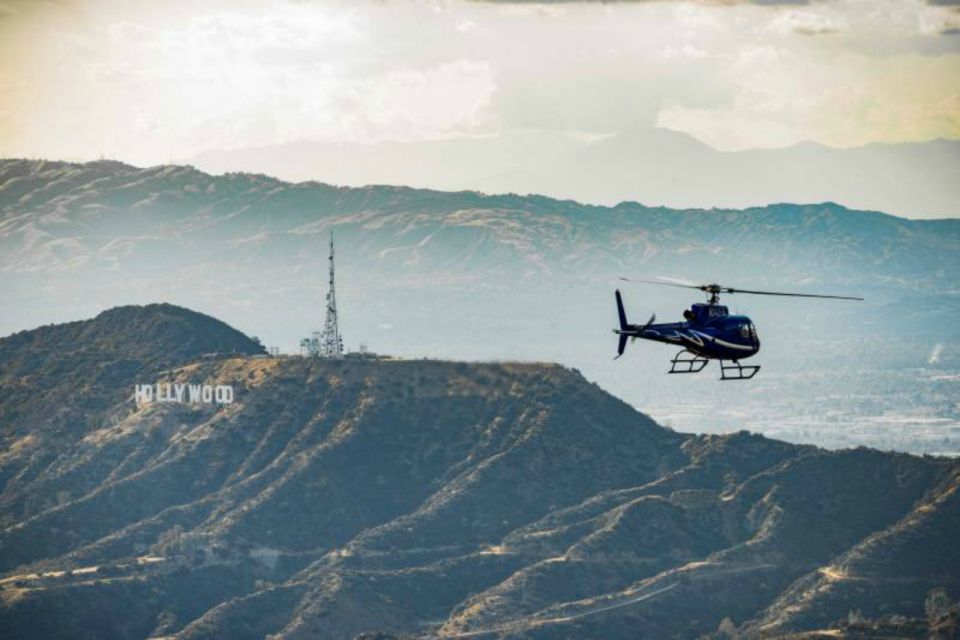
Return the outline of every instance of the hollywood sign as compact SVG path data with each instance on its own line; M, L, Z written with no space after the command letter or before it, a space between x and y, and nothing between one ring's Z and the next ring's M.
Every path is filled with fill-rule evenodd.
M232 385L207 385L184 383L158 383L153 385L147 384L134 384L134 401L139 406L156 402L160 403L231 404L234 400L234 391Z

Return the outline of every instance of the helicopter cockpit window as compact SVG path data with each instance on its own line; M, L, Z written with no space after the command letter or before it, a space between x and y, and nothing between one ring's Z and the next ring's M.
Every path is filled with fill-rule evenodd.
M739 330L741 337L748 339L751 337L751 327L750 323L745 322L740 325Z

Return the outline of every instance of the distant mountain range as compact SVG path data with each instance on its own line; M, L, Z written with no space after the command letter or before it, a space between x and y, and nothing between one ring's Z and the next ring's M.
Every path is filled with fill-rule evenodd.
M875 144L840 150L809 142L779 149L720 152L686 134L663 129L645 129L592 139L537 132L505 134L500 136L416 142L349 143L298 142L274 146L231 150L214 150L183 160L208 172L258 172L294 181L315 180L354 187L382 184L449 190L477 190L490 193L530 193L607 205L633 200L650 206L742 208L784 202L838 202L849 208L872 210L919 218L960 216L960 141L949 140L896 144Z
M64 312L80 315L116 301L144 302L163 297L232 317L240 310L260 332L281 306L315 310L324 290L328 233L336 232L345 285L371 307L363 315L400 319L413 310L397 301L415 299L425 315L454 303L465 305L460 316L515 309L523 316L536 311L575 312L570 301L603 286L605 311L616 275L676 275L703 282L868 294L876 304L930 294L934 299L891 314L871 314L870 321L911 319L944 329L929 303L955 309L960 271L960 220L912 221L878 213L853 211L832 203L803 205L783 204L743 210L675 210L625 203L609 209L542 197L420 190L397 187L344 188L313 182L293 184L257 174L212 176L189 167L165 166L142 169L114 162L73 163L0 160L0 291L18 300L17 314L7 316L0 331L16 330ZM864 330L862 313L847 330ZM841 315L852 307L834 307Z
M330 361L258 357L260 345L213 318L168 305L114 308L90 320L27 331L0 340L0 636L4 638L115 638L508 638L957 637L960 593L960 462L857 449L832 453L743 433L724 436L687 435L668 430L586 381L578 372L554 364L464 363L444 361ZM237 401L224 406L132 402L134 383L232 384Z

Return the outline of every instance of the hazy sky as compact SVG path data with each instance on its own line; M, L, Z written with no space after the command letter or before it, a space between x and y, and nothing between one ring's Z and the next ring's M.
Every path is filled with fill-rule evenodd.
M783 146L807 139L834 146L960 137L960 0L889 0L770 3L731 2L487 2L391 0L252 0L240 1L0 0L0 155L87 158L105 155L143 164L187 157L205 150L247 147L301 140L342 141L410 140L535 130L592 136L653 126L682 130L721 150Z

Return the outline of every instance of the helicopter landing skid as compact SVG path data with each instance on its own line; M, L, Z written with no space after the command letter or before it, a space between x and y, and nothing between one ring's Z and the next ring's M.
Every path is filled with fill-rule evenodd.
M748 380L755 376L760 370L760 365L742 365L737 361L731 361L726 363L722 360L720 361L721 369L721 380Z
M710 361L706 358L698 355L686 350L682 350L674 356L671 364L670 374L684 374L699 373ZM685 354L691 356L687 358L682 358Z

